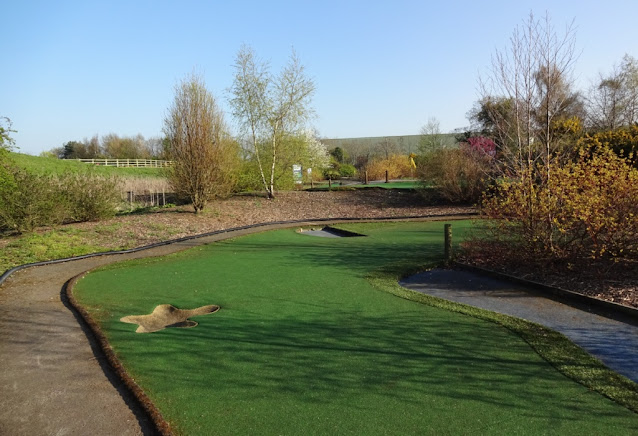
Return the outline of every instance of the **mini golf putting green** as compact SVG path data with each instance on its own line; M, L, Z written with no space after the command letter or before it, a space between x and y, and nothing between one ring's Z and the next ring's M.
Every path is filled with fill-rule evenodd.
M443 249L443 222L353 224L338 226L368 236L360 238L313 238L298 234L292 229L260 233L220 242L157 259L143 259L113 265L88 274L75 285L74 294L102 328L119 359L175 429L182 434L576 434L635 434L638 429L637 414L560 374L517 335L497 324L391 295L397 292L396 273L440 261ZM223 308L217 314L191 317L200 324L191 329L164 329L147 335L135 334L135 325L119 321L125 315L150 313L158 304L171 304L179 308L198 307L213 302ZM454 237L459 241L470 222L454 222Z

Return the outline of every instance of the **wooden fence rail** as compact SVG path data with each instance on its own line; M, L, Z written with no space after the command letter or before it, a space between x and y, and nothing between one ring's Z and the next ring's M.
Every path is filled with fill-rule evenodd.
M163 160L141 159L75 159L78 161L91 164L104 166L127 167L138 167L157 168L172 166L172 161Z

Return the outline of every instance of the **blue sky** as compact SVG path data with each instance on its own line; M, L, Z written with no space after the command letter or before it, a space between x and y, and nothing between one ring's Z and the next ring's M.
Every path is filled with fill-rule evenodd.
M208 87L227 112L227 88L231 85L235 55L243 43L251 45L260 57L270 61L274 72L278 71L294 48L318 86L313 105L318 116L313 123L323 137L334 138L417 134L430 117L437 117L444 132L467 125L466 114L478 97L477 84L479 74L486 73L493 51L506 47L513 30L533 11L538 17L548 12L557 30L575 20L577 49L580 55L575 66L577 84L584 88L601 72L609 71L626 53L638 58L637 0L577 1L403 1L211 1L40 1L22 0L5 3L0 34L2 65L0 69L0 116L10 116L18 133L13 134L20 152L34 154L97 134L158 136L176 83L194 70L202 74Z

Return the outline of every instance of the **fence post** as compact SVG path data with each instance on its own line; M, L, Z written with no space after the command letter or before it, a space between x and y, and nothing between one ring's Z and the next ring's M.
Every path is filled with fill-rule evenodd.
M389 181L389 174L388 170L385 170L385 183L388 183Z
M366 169L364 173L365 175L365 179L364 184L367 185L368 183L368 172Z
M452 248L452 224L444 224L444 252L445 262L449 265L452 260L453 255Z

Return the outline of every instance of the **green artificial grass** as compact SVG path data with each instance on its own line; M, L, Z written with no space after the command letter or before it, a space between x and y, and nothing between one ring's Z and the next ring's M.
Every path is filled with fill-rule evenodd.
M533 350L543 351L544 330L509 318L490 319L489 312L474 310L471 317L461 312L469 309L397 287L396 275L440 262L443 252L443 222L353 224L341 226L369 236L326 240L296 233L292 229L257 234L229 240L156 259L142 259L114 265L91 272L76 284L75 295L102 327L118 357L174 428L181 434L636 434L638 415L565 376ZM157 306L166 302L187 310L211 303L222 306L218 313L192 318L200 324L190 329L169 328L152 334L135 334L136 326L118 321L122 316L148 314ZM548 341L559 346L551 352L580 350L556 334ZM458 242L471 223L454 221L454 236ZM601 365L590 359L580 368L601 371Z
M327 182L322 182L316 183L314 188L307 188L307 190L317 191L338 190L343 190L366 189L372 188L393 189L398 189L413 190L422 187L423 183L419 181L398 181L386 183L378 182L373 182L367 185L362 183L356 184L343 185L338 181L334 181L329 189Z

